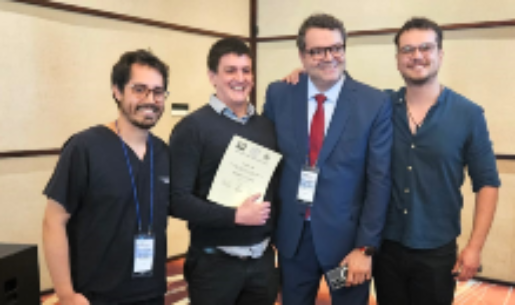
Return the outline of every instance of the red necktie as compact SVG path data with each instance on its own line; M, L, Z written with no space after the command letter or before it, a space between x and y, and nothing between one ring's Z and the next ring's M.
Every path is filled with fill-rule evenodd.
M317 108L312 118L310 131L309 146L309 161L311 166L314 166L318 158L323 142L325 131L325 119L323 103L326 101L326 96L322 94L315 95L315 99L317 102ZM306 208L305 219L310 219L311 214L311 210L309 206Z
M326 101L326 96L322 94L315 95L315 99L317 102L317 108L312 118L311 124L309 144L309 157L310 165L313 166L316 162L320 151L322 147L325 131L325 119L323 103Z

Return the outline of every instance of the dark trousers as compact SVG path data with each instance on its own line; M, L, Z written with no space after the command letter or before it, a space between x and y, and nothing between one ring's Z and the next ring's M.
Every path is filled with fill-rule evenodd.
M451 272L457 259L457 248L455 240L437 249L422 250L407 248L398 243L391 241L384 241L379 252L374 259L374 267L373 272L378 305L450 305L453 301L456 282Z
M306 221L304 227L299 247L294 257L289 258L279 255L281 272L282 290L281 288L282 300L282 304L287 305L311 305L315 304L321 278L326 273L337 265L325 266L320 263L317 258L313 242L313 238L310 226L310 222ZM346 287L330 291L331 295L331 304L336 305L363 305L368 304L370 283L367 280L364 284L352 287Z
M163 295L159 297L149 299L132 302L122 302L124 303L106 301L98 297L88 295L87 297L90 303L90 305L164 305L165 300Z
M273 249L269 247L261 257L256 259L249 258L243 259L226 254L220 251L213 253L205 253L203 249L189 248L184 268L185 279L188 283L188 289L191 305L231 305L235 304L242 305L273 305L277 297L278 285L277 273L275 269L275 257Z

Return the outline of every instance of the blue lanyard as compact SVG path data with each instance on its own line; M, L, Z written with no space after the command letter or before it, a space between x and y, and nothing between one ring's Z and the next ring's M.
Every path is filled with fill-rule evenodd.
M132 168L129 157L127 148L125 143L121 137L118 126L117 121L115 121L116 129L121 142L130 176L133 193L134 200L136 205L136 209L138 224L138 228L139 232L143 232L142 229L142 224L140 210L140 206L137 193L137 188L136 186ZM153 214L154 192L154 166L153 145L150 134L147 140L149 144L150 150L150 209L149 224L148 233L152 233Z

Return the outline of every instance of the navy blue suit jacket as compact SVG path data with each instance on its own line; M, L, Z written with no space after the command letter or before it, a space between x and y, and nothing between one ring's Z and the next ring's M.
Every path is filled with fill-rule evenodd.
M311 212L311 226L317 257L322 265L335 267L354 248L365 246L379 246L390 196L391 183L390 172L390 160L392 140L391 105L388 96L384 93L354 80L347 75L337 103L319 155L318 164L320 171L315 197ZM292 85L282 82L271 83L267 90L264 115L274 122L280 151L283 157L279 197L280 211L275 241L281 255L290 258L295 254L302 232L306 205L296 200L301 170L306 163L308 144L308 116L307 75L302 75L298 84Z

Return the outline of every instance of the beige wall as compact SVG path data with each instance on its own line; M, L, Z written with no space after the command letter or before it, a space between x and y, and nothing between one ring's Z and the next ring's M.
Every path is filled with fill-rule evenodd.
M495 220L483 251L482 258L483 272L479 275L487 278L511 282L515 282L515 273L513 272L515 265L515 243L512 242L515 235L515 193L514 189L515 183L515 161L499 161L498 164L502 185ZM469 239L473 220L475 201L475 197L471 191L471 183L468 179L462 188L464 195L464 206L462 216L462 234L458 240L459 247L463 248Z
M207 79L206 59L209 48L216 38L161 29L4 1L0 1L0 26L2 34L0 41L0 90L2 97L0 101L3 115L0 121L0 151L43 149L60 147L69 136L78 131L93 125L106 123L116 117L117 111L110 92L110 69L123 52L140 48L150 49L170 65L171 72L169 86L170 95L162 119L152 131L167 142L170 130L179 119L170 116L170 102L189 103L192 110L206 103L213 90ZM41 245L41 221L46 200L41 193L54 168L57 156L18 159L0 159L0 242L15 242ZM125 0L101 1L74 1L78 5L181 24L208 30L221 31L237 35L244 35L248 32L249 12L247 1L235 0L209 1L203 0L177 1L129 1ZM168 255L184 254L189 240L189 234L183 222L171 219L169 223L168 236L169 244ZM40 247L39 255L41 270L42 289L50 288L51 284Z
M496 154L515 154L515 142L511 138L515 125L513 118L515 114L515 87L513 83L515 76L515 27L453 31L444 33L444 61L440 73L441 81L484 107ZM463 0L449 1L424 1L420 0L386 1L376 0L354 1L341 1L323 0L313 1L285 0L281 1L261 0L259 4L259 18L260 38L281 35L295 35L302 21L312 13L321 12L331 13L344 21L348 31L366 30L386 28L398 28L411 16L420 15L429 17L442 24L512 19L515 14L515 1L492 1L480 0L472 2ZM515 210L513 206L515 199L515 161L505 161L499 163L503 186L500 192L499 209L484 252L483 262L484 268L482 276L515 282L515 245L510 242L515 233ZM396 69L393 35L349 37L346 57L348 70L353 77L382 89L399 87L404 83ZM263 105L266 88L269 83L283 77L293 69L300 66L294 40L288 41L258 43L258 81L257 88L258 104ZM462 247L471 233L474 199L468 180L463 187L465 199L463 211L463 234L458 241Z
M206 30L227 33L247 37L249 36L249 27L250 1L242 0L238 1L232 0L195 0L191 1L179 0L127 0L123 1L119 0L114 1L98 0L60 0L59 2L96 9L145 18L187 26Z
M186 102L195 107L204 104L212 91L206 75L206 61L207 51L216 38L207 37L144 26L17 4L0 2L0 17L6 37L0 41L0 47L4 53L0 60L2 71L0 75L4 111L11 114L0 121L0 130L8 130L17 125L16 133L0 134L0 151L60 147L70 134L91 125L105 122L112 119L117 113L110 91L110 72L113 64L123 52L140 48L150 49L170 65L169 97L167 107L172 102ZM173 121L168 110L153 132L167 139Z
M37 244L39 260L42 289L47 289L51 287L51 283L44 260L43 252L41 246L41 232L42 219L46 200L41 194L45 184L55 165L57 157L41 157L39 158L0 160L0 184L1 188L0 195L0 243L7 243Z
M343 20L347 29L351 31L387 28L398 28L402 22L412 16L424 16L429 17L442 24L453 23L463 23L481 21L514 19L515 11L515 3L511 0L472 0L435 0L431 1L423 0L393 0L389 1L379 0L363 0L359 1L345 0L338 1L330 0L258 0L259 36L264 37L282 35L292 35L297 33L299 25L309 14L322 12L334 14Z

